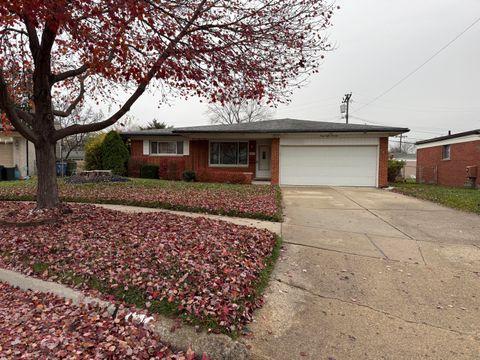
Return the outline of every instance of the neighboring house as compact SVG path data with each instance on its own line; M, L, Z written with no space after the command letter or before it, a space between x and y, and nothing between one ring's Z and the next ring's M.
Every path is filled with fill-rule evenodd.
M405 163L405 164L401 171L401 177L404 179L415 179L416 177L416 154L396 153L390 153L390 158L393 159L406 162Z
M15 131L5 133L0 127L0 165L6 167L16 167L19 169L21 176L33 175L36 173L35 152L33 144L25 139L22 135Z
M132 131L121 134L130 142L131 156L129 164L129 172L131 176L138 176L142 164L159 164L161 178L179 178L184 170L194 170L199 181L236 182L249 183L253 180L268 180L273 184L294 185L378 186L387 186L388 137L410 131L404 128L309 121L289 119L282 119L229 125L214 125L155 130Z
M480 129L476 130L453 134L422 141L416 143L417 147L417 181L421 183L429 183L449 186L460 187L467 184L480 186Z

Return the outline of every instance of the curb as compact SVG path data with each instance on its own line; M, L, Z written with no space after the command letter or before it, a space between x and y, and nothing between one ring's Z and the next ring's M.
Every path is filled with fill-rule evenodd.
M185 350L190 347L195 353L200 354L205 353L212 360L244 360L251 359L245 345L225 335L211 334L204 332L197 332L192 326L182 325L179 329L177 321L164 317L159 317L149 323L152 327L154 333L159 336L162 341L171 344L172 347L179 350ZM78 291L57 283L38 279L21 274L20 273L0 268L0 281L4 282L24 290L30 290L45 293L50 293L69 300L76 305L81 304L95 304L105 308L112 316L116 310L116 306L106 301L84 295L82 292ZM174 332L170 330L176 328Z

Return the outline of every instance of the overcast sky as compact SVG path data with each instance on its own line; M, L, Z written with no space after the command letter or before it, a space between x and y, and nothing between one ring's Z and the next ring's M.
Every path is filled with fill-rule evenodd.
M345 92L353 92L352 115L351 122L364 123L368 121L376 124L408 127L412 130L407 139L413 141L445 134L449 130L456 132L480 128L480 104L479 99L480 69L480 23L477 24L414 75L383 97L362 109L355 111L369 102L416 68L480 17L480 0L337 0L342 9L336 12L332 27L328 30L330 41L336 45L336 51L327 53L319 73L311 78L307 86L295 92L290 105L279 107L274 113L274 119L287 117L310 120L343 122L339 112L339 106ZM207 106L194 97L187 101L171 99L171 105L160 104L154 94L146 94L133 107L131 113L143 124L155 118L177 127L182 126L208 124L209 120L205 112Z

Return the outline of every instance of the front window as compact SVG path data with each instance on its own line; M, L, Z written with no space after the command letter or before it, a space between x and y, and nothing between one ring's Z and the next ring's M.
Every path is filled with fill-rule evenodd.
M183 154L183 142L167 141L157 142L151 141L150 144L150 153L155 155L172 154Z
M450 159L450 155L451 149L450 145L444 145L442 151L442 157L445 161L446 160Z
M210 165L224 165L228 166L243 165L248 165L248 142L238 142L230 141L228 142L210 142Z

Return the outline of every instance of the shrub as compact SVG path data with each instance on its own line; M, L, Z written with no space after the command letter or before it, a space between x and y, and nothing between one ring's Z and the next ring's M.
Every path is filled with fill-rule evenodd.
M192 170L186 170L185 172L184 170L182 177L184 181L188 182L192 182L196 180L196 176L194 171Z
M103 169L102 158L102 145L106 136L106 133L102 133L88 139L85 145L85 170L99 170Z
M118 133L115 131L110 131L105 137L102 146L102 161L103 169L112 170L112 173L116 175L126 175L126 165L128 161L129 157L129 152L125 144Z
M154 179L158 179L159 177L159 166L155 165L151 165L145 164L147 165L143 165L140 170L140 177L143 178Z
M393 182L397 180L401 173L402 168L407 164L405 163L407 162L399 160L391 159L388 162L388 180L389 182Z

